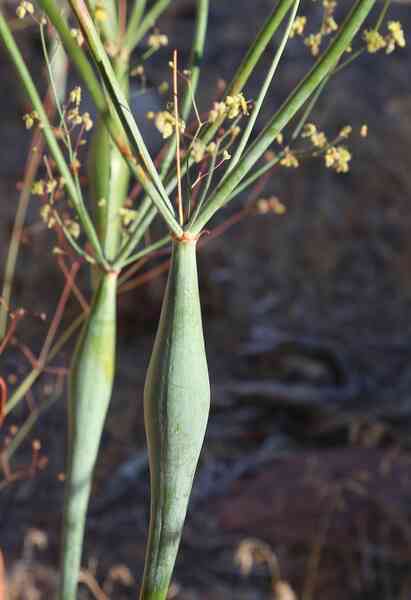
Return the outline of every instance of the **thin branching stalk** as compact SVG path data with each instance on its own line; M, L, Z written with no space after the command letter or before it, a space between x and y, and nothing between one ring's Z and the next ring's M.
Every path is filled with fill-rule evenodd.
M92 221L84 204L82 197L79 196L77 186L56 139L42 102L23 58L15 42L12 34L2 13L0 11L0 35L8 53L15 66L23 86L33 106L38 115L43 128L42 130L52 156L64 180L64 184L73 206L77 213L78 217L98 259L102 265L107 266L107 264Z
M130 52L134 49L147 33L155 24L160 15L167 9L171 2L171 0L156 0L153 5L144 17L144 18L139 25L136 17L136 23L128 28L125 43L125 48Z
M101 87L94 75L92 67L88 62L83 51L75 44L67 23L62 19L57 6L54 0L38 0L59 34L69 55L77 69L83 81L94 101L97 109L120 152L126 161L131 171L142 186L148 196L158 208L168 222L171 229L177 235L181 235L181 228L173 217L171 201L166 202L151 178L138 161L131 148L131 144L136 144L136 135L138 143L141 141L138 130L124 95L116 93L116 79L111 65L90 17L84 4L80 12L83 17L85 10L88 17L87 22L91 28L93 39L97 40L97 45L104 59L103 71L105 66L109 73L109 80L104 80L106 84L114 83L115 89L111 91L118 103L117 110L123 118L127 128L131 126L133 131L127 130L127 134L131 134L131 140L124 135L124 131L120 124L119 119L113 116ZM147 162L152 162L146 150L145 149ZM89 71L92 71L92 78L89 77ZM155 166L151 172L156 173Z
M284 51L291 31L294 20L300 4L300 0L296 0L291 13L288 24L269 70L253 107L252 112L233 156L229 163L226 173L227 176L232 171L239 161L249 140L252 133L263 103Z
M375 4L375 0L358 0L347 17L335 39L313 67L275 114L235 168L209 199L196 221L189 224L189 231L195 235L201 231L216 212L226 204L232 193L251 169L273 142L276 137L295 115L311 95L335 67L344 51L349 45L364 21Z

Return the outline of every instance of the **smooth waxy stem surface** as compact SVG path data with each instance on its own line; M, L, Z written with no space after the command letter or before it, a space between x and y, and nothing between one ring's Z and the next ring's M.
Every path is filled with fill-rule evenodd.
M195 472L205 434L210 404L210 389L202 326L196 259L196 242L191 240L186 242L174 241L171 265L157 333L146 379L144 394L145 423L149 455L151 491L151 514L144 575L140 600L165 600L175 562Z
M112 390L115 361L115 329L117 276L113 273L107 273L102 276L91 307L89 316L80 335L74 355L69 378L68 435L68 452L63 523L62 568L59 600L76 600L86 516L93 473Z

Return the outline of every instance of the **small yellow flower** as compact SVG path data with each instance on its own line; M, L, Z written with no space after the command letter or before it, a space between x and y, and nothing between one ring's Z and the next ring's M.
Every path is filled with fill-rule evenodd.
M349 171L349 163L351 160L351 154L348 149L343 146L333 146L326 151L325 158L325 163L327 168L332 168L338 173L345 173Z
M344 138L348 138L352 132L352 127L348 125L344 127L343 127L339 134L339 137Z
M22 117L25 124L26 129L30 129L33 127L34 123L34 119L32 115L33 114L26 114Z
M75 157L71 162L71 164L70 165L73 172L73 173L77 174L80 169L81 165L80 161Z
M44 181L42 180L38 180L33 183L32 190L32 194L35 195L43 195L45 190Z
M124 207L123 207L119 209L119 214L121 218L122 226L127 227L134 221L135 221L138 215L138 212L134 210Z
M86 131L90 131L92 129L93 125L93 121L90 116L90 113L88 112L84 112L82 116L82 122Z
M40 212L40 216L44 223L46 223L48 228L51 229L56 223L56 218L55 218L52 206L49 204L45 204L41 207Z
M323 148L327 143L327 139L324 133L322 132L315 132L311 137L311 141L314 146L319 148Z
M168 39L167 35L163 34L161 34L157 29L155 32L148 37L148 46L154 50L159 50L160 48L168 45Z
M316 126L312 123L307 123L304 127L303 131L301 135L304 138L310 138L310 140L315 147L322 148L327 144L327 139L324 133L320 131L318 131Z
M280 145L282 145L284 140L284 137L282 133L278 133L276 137L275 136L275 141Z
M81 101L82 92L80 86L77 86L70 92L69 97L70 102L78 106L80 105Z
M53 179L50 180L46 182L46 190L48 194L52 194L55 190L56 189L58 184L57 180Z
M386 47L386 42L384 38L378 31L374 30L365 30L363 36L365 41L367 45L367 51L370 53L375 53L382 49L382 48Z
M320 33L316 34L310 34L304 41L305 45L310 49L312 55L314 56L318 56L322 39L322 35Z
M102 22L106 21L108 17L107 12L105 8L102 4L97 3L95 9L94 14L96 21L101 22Z
M332 16L330 16L325 19L323 29L323 33L327 35L337 30L338 26L335 20Z
M295 20L292 26L289 37L292 38L296 35L300 35L299 36L303 35L305 27L307 22L307 18L304 16L298 16Z
M389 21L388 26L389 34L385 37L386 45L386 53L389 54L394 51L396 46L403 48L406 44L404 33L400 21Z
M286 153L280 162L281 165L286 167L289 168L296 168L299 166L299 162L297 158L293 152L291 151L289 147L286 147L284 152Z
M23 19L26 15L27 13L31 15L35 14L34 13L34 7L32 3L28 1L21 1L18 6L16 12L16 14L19 19Z
M232 159L231 158L231 157L230 153L226 150L224 150L223 153L223 159L224 161Z
M206 152L206 147L204 143L200 140L195 140L191 148L191 155L194 161L194 162L199 163L202 161Z
M368 135L368 128L367 124L363 124L361 127L360 132L360 136L364 138L366 138Z
M214 102L213 107L213 108L209 113L209 117L208 119L210 123L212 123L216 121L219 117L223 117L225 115L226 111L226 106L224 102Z
M75 221L71 219L66 219L65 218L64 225L68 232L73 238L77 239L80 235L80 224Z
M160 132L165 140L171 136L176 128L176 124L175 117L168 111L161 111L155 114L151 111L147 114L147 118L154 121L156 127ZM185 130L185 123L181 119L178 125L182 134Z

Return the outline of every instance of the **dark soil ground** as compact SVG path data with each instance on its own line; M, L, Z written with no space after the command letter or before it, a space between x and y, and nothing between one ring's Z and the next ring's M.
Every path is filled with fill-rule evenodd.
M316 108L313 120L330 135L349 122L354 127L352 169L346 176L332 173L317 159L307 160L297 171L277 170L263 195L276 194L287 207L285 216L253 216L204 246L198 257L207 346L213 387L212 413L170 597L180 600L293 600L291 587L299 600L411 600L411 453L411 311L411 183L410 164L411 116L410 46L391 55L365 56L332 82ZM112 407L103 440L90 513L84 557L85 576L78 598L135 599L143 566L149 495L142 409L142 388L164 286L164 275L121 297L119 309L119 346L118 371ZM55 597L63 484L59 477L64 467L65 393L55 393L55 376L47 373L3 426L4 436L12 425L20 426L49 393L57 398L43 414L14 459L13 470L31 464L31 440L39 437L48 466L31 476L27 468L18 482L0 483L1 542L12 600L43 600ZM229 79L250 41L273 4L269 0L225 2L211 2L210 36L199 103L205 111L220 78ZM19 119L26 106L16 79L3 52L0 56L2 82L0 183L2 232L0 244L3 265L17 201L16 182L22 177L28 138ZM47 313L49 322L64 282L50 251L54 241L40 225L34 200L28 216L15 287L14 306ZM312 61L305 47L297 42L291 45L267 104L266 117L275 109ZM194 2L179 0L161 26L170 36L170 44L188 52ZM48 323L28 316L18 330L18 340L39 352ZM30 367L16 348L9 348L2 357L0 375L22 379ZM21 44L40 78L38 38L30 33L20 35ZM406 31L411 31L410 5L393 4L392 19L400 18ZM153 83L159 83L166 74L166 56L154 60ZM278 571L291 588L274 597L272 587ZM68 366L69 347L53 361L53 366ZM256 96L262 72L253 79L248 96ZM365 121L370 129L368 139L359 138L358 130ZM68 306L67 323L77 312L75 300ZM307 14L319 10L306 0ZM87 291L86 273L79 278Z

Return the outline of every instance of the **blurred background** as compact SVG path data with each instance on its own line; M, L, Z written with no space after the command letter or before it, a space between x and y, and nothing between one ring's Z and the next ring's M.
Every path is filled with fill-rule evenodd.
M348 174L335 174L317 157L304 161L298 169L277 168L261 196L277 196L287 212L248 217L201 247L199 266L206 341L213 389L211 417L170 597L182 600L264 600L273 597L272 582L279 578L287 583L280 600L331 600L411 600L411 434L411 119L410 44L389 56L365 54L331 81L310 119L331 138L347 123L354 129L348 144L353 157ZM144 376L156 328L165 281L165 272L119 297L118 375L97 471L84 554L85 582L78 598L134 598L143 567L149 496L142 405ZM13 460L15 473L31 464L33 439L39 439L48 464L35 474L0 483L1 544L13 599L54 598L57 575L66 417L64 389L54 403L43 412ZM18 344L3 353L0 372L12 390L32 368L19 347L25 345L37 356L65 281L51 252L54 238L39 219L37 199L32 198L23 235L11 307L31 309L16 331ZM209 32L198 102L201 111L208 110L222 80L229 80L274 3L270 0L211 0ZM0 149L0 263L3 270L30 138L21 119L28 107L10 63L1 48ZM262 123L272 114L314 60L301 39L290 42L263 112ZM195 15L194 0L176 0L158 25L169 37L169 48L179 47L182 60L187 62ZM20 426L47 395L55 394L55 374L44 374L3 426L2 445L13 426ZM18 34L19 43L39 84L45 89L38 30L30 27ZM168 77L167 50L152 57L149 73L154 87ZM411 5L393 2L388 19L401 20L406 34L411 30ZM270 61L268 52L247 88L247 98L254 99ZM320 4L304 1L301 10L315 24L321 17ZM71 349L69 344L53 361L53 366L67 367ZM246 195L224 213L235 218L248 199ZM66 324L79 313L74 298L67 306ZM89 292L86 268L77 279L86 296ZM136 98L136 112L162 100L151 96L142 109ZM153 129L148 129L153 147L159 142ZM361 125L368 124L368 138L360 137ZM45 312L45 322L35 316Z

